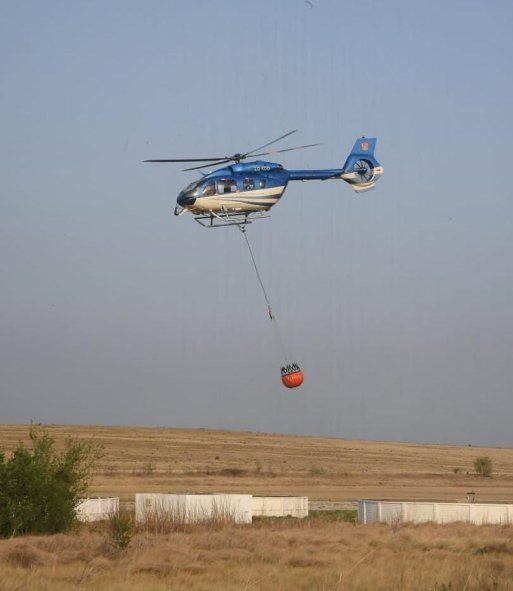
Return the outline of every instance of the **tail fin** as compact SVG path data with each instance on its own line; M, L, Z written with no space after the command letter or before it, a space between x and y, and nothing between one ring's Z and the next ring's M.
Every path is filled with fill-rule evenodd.
M355 142L351 152L346 161L346 164L352 156L367 156L374 157L374 152L377 140L376 138L367 138L363 137L357 139Z
M355 191L362 192L372 189L384 170L374 156L374 152L376 144L376 138L367 138L363 137L357 139L351 151L344 164L341 178L350 184Z

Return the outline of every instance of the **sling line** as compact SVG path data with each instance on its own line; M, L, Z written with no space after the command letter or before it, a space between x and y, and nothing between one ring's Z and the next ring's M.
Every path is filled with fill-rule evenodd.
M250 254L254 269L264 297L267 305L270 320L275 332L277 342L283 357L285 361L285 365L290 365L286 354L283 340L277 319L272 310L270 301L262 279L254 256L252 248L248 239L245 226L237 226L241 232L244 238Z

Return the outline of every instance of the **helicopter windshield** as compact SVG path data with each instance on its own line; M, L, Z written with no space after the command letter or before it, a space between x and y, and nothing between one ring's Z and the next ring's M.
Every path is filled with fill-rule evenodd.
M181 192L181 196L184 197L195 197L197 194L200 183L199 181L195 181L190 184Z

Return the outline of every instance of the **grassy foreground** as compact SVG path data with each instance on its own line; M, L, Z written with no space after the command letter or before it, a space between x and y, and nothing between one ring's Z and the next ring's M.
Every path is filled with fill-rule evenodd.
M194 527L188 531L163 534L139 533L135 535L128 549L120 552L111 545L105 526L93 528L84 526L75 534L0 540L0 590L5 591L30 591L82 589L99 591L230 590L333 590L500 591L513 590L513 527L472 526L467 524L407 526L357 526L316 516L305 520L263 520L248 526L225 525Z
M0 540L0 591L29 591L87 589L96 591L223 590L324 590L513 591L513 526L431 525L383 525L363 526L341 520L343 514L318 512L305 519L256 520L252 525L212 523L155 531L147 527L136 532L124 552L116 548L109 533L109 523L79 526L74 533ZM105 445L105 456L94 475L91 494L122 496L125 501L132 500L135 492L168 491L217 491L259 494L306 494L313 500L352 501L361 497L412 499L464 500L466 491L475 490L478 501L497 500L513 501L513 450L441 445L377 442L204 430L110 427L49 426L48 431L60 446L68 436L92 439ZM29 435L27 425L0 426L0 448L8 452ZM473 460L478 456L491 456L495 472L490 479L473 474Z
M476 491L476 501L513 501L513 449L348 440L329 438L193 429L67 426L49 426L48 430L59 444L68 436L93 439L105 445L105 457L94 476L91 489L93 495L114 495L130 501L135 492L219 491L270 494L307 495L312 500L353 501L359 498L420 499L465 501L467 491ZM0 449L11 451L20 439L28 440L28 425L0 425ZM474 475L473 461L478 456L491 456L495 471L490 479Z

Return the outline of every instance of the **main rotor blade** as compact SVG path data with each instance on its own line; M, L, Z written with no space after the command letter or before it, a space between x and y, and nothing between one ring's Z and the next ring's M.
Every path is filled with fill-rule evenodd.
M297 129L287 133L272 141L267 143L244 154L244 157L250 156L254 154L254 153L271 145L297 132L298 131Z
M142 162L159 163L182 162L205 162L214 161L226 158L226 156L221 157L207 158L184 159L156 159L146 160Z
M183 169L183 171L187 171L196 170L209 167L217 166L217 165L226 163L231 161L233 159L229 158L225 159L214 162L209 163L211 164L206 164L189 168Z
M305 145L291 148L276 150L264 153L252 154L252 157L262 156L291 151L322 145L321 143L315 143L313 144Z

